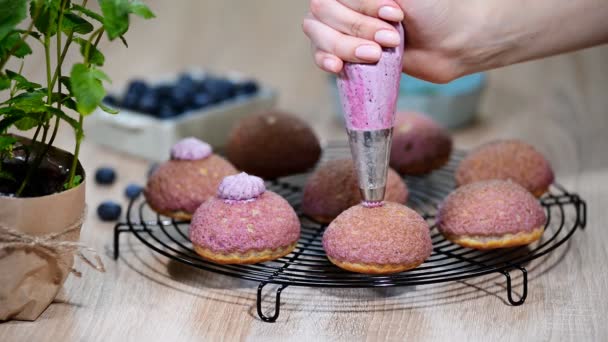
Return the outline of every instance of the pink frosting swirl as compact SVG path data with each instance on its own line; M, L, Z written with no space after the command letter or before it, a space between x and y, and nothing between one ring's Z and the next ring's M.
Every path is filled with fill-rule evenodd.
M265 192L266 190L263 179L243 172L239 174L225 177L222 181L218 189L218 197L228 202L239 201L248 201L253 200Z
M196 138L192 137L188 137L181 140L172 146L171 151L171 158L175 160L198 160L206 158L212 154L212 147L208 144Z

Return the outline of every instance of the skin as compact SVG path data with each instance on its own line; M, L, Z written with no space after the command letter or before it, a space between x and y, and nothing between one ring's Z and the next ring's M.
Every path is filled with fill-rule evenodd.
M310 11L303 21L303 30L311 40L315 63L322 69L332 73L338 73L342 70L344 62L375 63L379 59L381 47L394 47L399 43L393 38L397 31L384 21L402 21L406 31L406 46L403 61L403 71L412 76L436 83L445 83L464 75L602 44L608 42L608 2L595 0L469 0L465 2L456 0L310 0Z

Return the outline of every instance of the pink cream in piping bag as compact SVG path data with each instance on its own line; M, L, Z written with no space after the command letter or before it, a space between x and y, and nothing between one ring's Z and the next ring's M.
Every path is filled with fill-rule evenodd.
M351 152L358 177L359 186L364 206L373 207L381 205L384 198L392 138L392 129L394 124L397 98L400 84L404 46L404 31L400 22L394 24L401 37L401 44L395 48L384 48L379 61L375 64L368 64L346 63L337 80L338 87L344 113Z

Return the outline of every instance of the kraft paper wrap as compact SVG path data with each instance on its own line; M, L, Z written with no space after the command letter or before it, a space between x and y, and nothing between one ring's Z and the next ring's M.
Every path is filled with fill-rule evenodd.
M33 245L29 246L7 247L0 244L0 320L16 319L21 320L35 320L52 302L71 270L74 260L74 252L65 251L56 253L49 253L47 248ZM60 237L59 240L78 241L85 208L85 186L84 182L75 188L52 195L32 198L16 198L0 197L0 225L31 236L42 236L51 233L59 233L76 224L76 229ZM59 159L72 159L69 153L53 148L50 154Z

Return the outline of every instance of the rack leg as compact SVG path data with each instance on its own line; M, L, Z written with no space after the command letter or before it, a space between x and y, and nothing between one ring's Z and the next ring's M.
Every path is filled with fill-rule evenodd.
M579 217L580 223L582 229L585 229L587 221L587 209L586 202L579 197L577 195L577 209L579 213Z
M522 272L523 276L522 289L522 293L519 300L515 301L513 298L513 293L511 277L509 271L502 271L503 275L505 275L507 284L507 296L508 300L511 305L516 306L522 305L525 301L527 297L527 270L523 267L519 266L515 267Z
M114 227L114 236L113 245L114 249L113 252L113 256L114 260L117 260L119 256L119 238L121 233L127 231L127 229L122 228L126 225L119 223Z
M281 285L276 291L275 306L275 310L273 316L266 316L262 311L262 289L267 285L266 281L259 284L257 292L257 311L258 315L263 321L272 323L278 319L280 312L280 300L281 292L289 285Z

